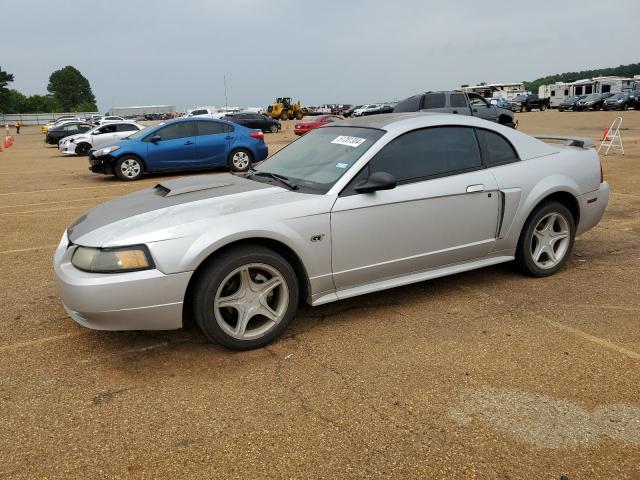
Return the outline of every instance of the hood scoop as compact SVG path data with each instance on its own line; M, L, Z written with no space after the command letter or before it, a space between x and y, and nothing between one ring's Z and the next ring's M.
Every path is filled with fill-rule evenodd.
M153 189L155 191L163 197L172 197L178 195L195 192L211 189L225 187L233 185L233 182L213 182L209 180L206 182L196 182L186 185L174 185L173 182L169 182L157 184Z

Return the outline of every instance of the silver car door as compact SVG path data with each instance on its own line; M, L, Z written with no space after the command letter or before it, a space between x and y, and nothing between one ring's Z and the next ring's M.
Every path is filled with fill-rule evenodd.
M495 177L481 166L479 156L466 166L443 160L441 168L430 164L440 161L436 157L450 153L452 157L462 158L464 148L474 148L470 141L476 142L472 129L465 129L465 140L445 129L454 130L460 127L439 127L410 133L432 130L423 140L434 145L440 137L445 148L426 151L424 156L413 155L420 139L412 138L407 148L398 148L387 156L386 151L408 134L398 138L381 150L358 175L336 200L331 215L332 249L332 267L336 288L340 289L483 257L491 251L495 242L499 210L499 199ZM372 193L356 193L352 187L374 171L387 171L403 182L394 189ZM449 174L440 174L415 181L403 181L403 176L415 174L416 168L394 168L400 158L405 161L428 162L424 174L452 167L456 169ZM461 146L454 155L451 150Z

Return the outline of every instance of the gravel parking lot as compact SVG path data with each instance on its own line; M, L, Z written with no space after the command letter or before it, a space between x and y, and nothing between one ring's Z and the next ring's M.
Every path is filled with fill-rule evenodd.
M57 298L52 275L52 254L65 228L86 210L106 200L159 182L157 175L132 184L89 173L86 158L64 158L44 143L39 128L25 126L12 147L0 154L0 258L2 262L0 330L0 478L90 478L166 478L414 478L559 479L640 479L640 111L620 112L624 119L622 134L627 154L602 157L605 175L613 192L602 224L577 239L573 258L561 272L547 279L524 278L507 266L489 268L313 308L303 306L291 331L270 347L242 354L207 343L199 331L98 333L78 326L66 314ZM520 129L528 133L569 134L598 138L616 114L609 112L580 113L550 111L519 114ZM264 136L272 152L294 139L290 121L281 133Z

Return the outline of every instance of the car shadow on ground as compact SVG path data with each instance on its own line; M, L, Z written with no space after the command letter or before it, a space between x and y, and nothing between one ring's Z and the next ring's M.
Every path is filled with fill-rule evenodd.
M458 274L355 297L316 307L301 302L296 317L288 330L268 348L276 348L292 341L297 342L319 325L336 324L335 328L340 328L340 323L358 321L371 310L378 311L388 309L390 316L397 307L410 307L425 298L457 290L461 285L472 289L485 285L489 281L497 286L510 284L519 277L525 278L514 270L512 264L502 264L482 269ZM127 369L138 360L146 362L152 361L150 357L167 349L179 349L185 356L195 352L205 353L208 358L212 355L232 356L241 355L243 352L234 352L209 341L192 319L187 316L184 327L178 330L164 331L124 331L120 332L92 331L89 336L93 349L97 345L101 345L102 355L115 356L126 356L128 364ZM264 355L270 354L265 350Z

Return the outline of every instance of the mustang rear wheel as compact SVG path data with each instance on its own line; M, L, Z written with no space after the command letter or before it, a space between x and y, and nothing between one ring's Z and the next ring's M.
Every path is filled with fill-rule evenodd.
M534 211L526 222L518 244L516 255L516 262L523 272L533 276L541 277L551 275L559 270L568 260L573 247L575 232L575 221L570 211L563 205L557 202L548 202L540 206Z
M208 338L232 349L243 350L261 347L269 343L282 334L294 318L299 298L297 277L288 262L270 249L254 245L240 247L224 253L210 264L197 280L193 298L193 309L196 322Z
M114 170L115 175L121 180L132 181L142 178L144 169L142 163L138 158L131 156L125 156L117 161Z
M276 124L272 124L271 126L270 124L269 131L272 133L277 133L278 131L278 126Z

